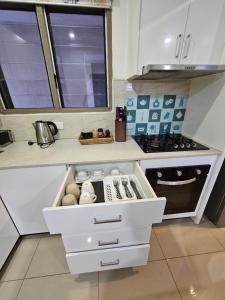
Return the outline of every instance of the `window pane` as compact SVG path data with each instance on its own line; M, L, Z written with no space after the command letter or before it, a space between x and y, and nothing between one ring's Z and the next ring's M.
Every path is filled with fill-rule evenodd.
M53 107L45 63L43 53L36 16L35 12L27 11L20 11L0 10L0 90L3 97L6 108L46 108Z
M104 15L98 15L73 14L49 12L48 17L56 66L62 104L63 107L83 108L84 107L107 107L107 86L106 73L105 48Z

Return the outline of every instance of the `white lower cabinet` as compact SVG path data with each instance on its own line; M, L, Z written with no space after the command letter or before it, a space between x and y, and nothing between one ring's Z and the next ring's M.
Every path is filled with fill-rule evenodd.
M47 206L50 205L52 200L56 195L63 179L66 173L66 166L44 166L27 168L5 169L0 170L0 193L7 208L21 236L22 235L47 232L48 230L42 214L42 209Z
M1 269L7 258L14 246L19 237L19 234L5 207L1 198L0 196L0 269Z
M69 268L72 274L77 273L83 273L97 271L101 271L105 270L121 268L138 266L147 264L149 249L150 248L149 244L144 244L146 245L141 245L135 246L110 249L102 250L81 252L75 253L70 253L66 255L67 263L68 261Z
M92 232L83 234L63 235L62 234L62 238L66 252L75 252L93 250L100 250L110 248L120 247L133 245L138 244L145 244L149 243L151 228L130 228L132 229L119 230L100 232Z
M152 223L161 223L166 202L166 198L158 198L150 185L138 163L136 162L125 162L121 163L111 163L71 166L69 168L56 198L53 202L51 207L47 207L42 210L49 230L51 234L61 234L67 254L66 256L71 273L76 274L113 268L118 268L141 265L147 263L149 248L149 240ZM81 205L61 206L61 200L65 193L66 184L72 182L77 171L85 169L91 173L95 170L102 169L107 176L112 168L119 168L122 174L135 175L137 179L143 195L143 199L130 200L126 200L107 202L103 199L97 203Z

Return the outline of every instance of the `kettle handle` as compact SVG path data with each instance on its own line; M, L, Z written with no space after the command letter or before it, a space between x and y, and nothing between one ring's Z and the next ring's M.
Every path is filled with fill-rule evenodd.
M58 129L55 123L50 121L47 121L47 125L49 125L49 127L53 135L56 135L58 133ZM52 130L51 125L54 129L54 133Z

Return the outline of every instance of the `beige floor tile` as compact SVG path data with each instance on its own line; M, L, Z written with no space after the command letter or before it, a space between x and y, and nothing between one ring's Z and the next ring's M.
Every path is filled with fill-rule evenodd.
M81 275L77 278L76 278L69 274L41 277L39 278L25 279L19 294L17 300L98 300L98 273L92 273L90 274Z
M21 280L16 280L18 281L14 281L2 282L0 284L0 299L5 300L15 300L18 294L18 293L23 281Z
M159 244L156 236L153 230L152 230L151 234L150 243L150 249L148 261L153 261L158 260L165 259L165 258L162 252L161 248Z
M40 237L31 236L28 236L21 241L18 247L12 255L8 264L5 268L2 275L1 280L2 281L4 281L22 279L25 277L27 271L40 239Z
M212 234L210 231L213 227L211 223L205 220L199 225L194 224L191 219L183 219L181 220L175 220L165 221L159 226L153 228L155 232L164 254L166 258L170 258L191 255L205 253L215 252L220 251L225 251L221 245Z
M53 236L49 237L45 237L41 238L41 239L26 275L26 278L36 277L50 275L60 274L64 273L68 273L69 271L65 256L65 252L61 237L59 236Z
M114 299L123 300L175 300L180 299L180 297L167 265L166 261L154 261L143 267L130 268L115 270L100 272L99 275L99 300L116 300Z
M168 262L172 272L177 285L181 293L182 299L186 300L190 299L203 300L225 300L225 252L221 252L219 253L213 253L194 256L185 257L181 258L169 259Z
M225 250L225 228L215 228L217 227L213 228L212 227L211 232L216 239L221 243Z

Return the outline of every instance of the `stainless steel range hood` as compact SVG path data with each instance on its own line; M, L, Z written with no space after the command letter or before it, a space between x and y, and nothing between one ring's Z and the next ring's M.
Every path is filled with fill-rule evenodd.
M220 73L225 72L225 65L147 65L142 68L142 75L136 75L130 78L132 80L153 80L178 79L188 79L206 76Z

